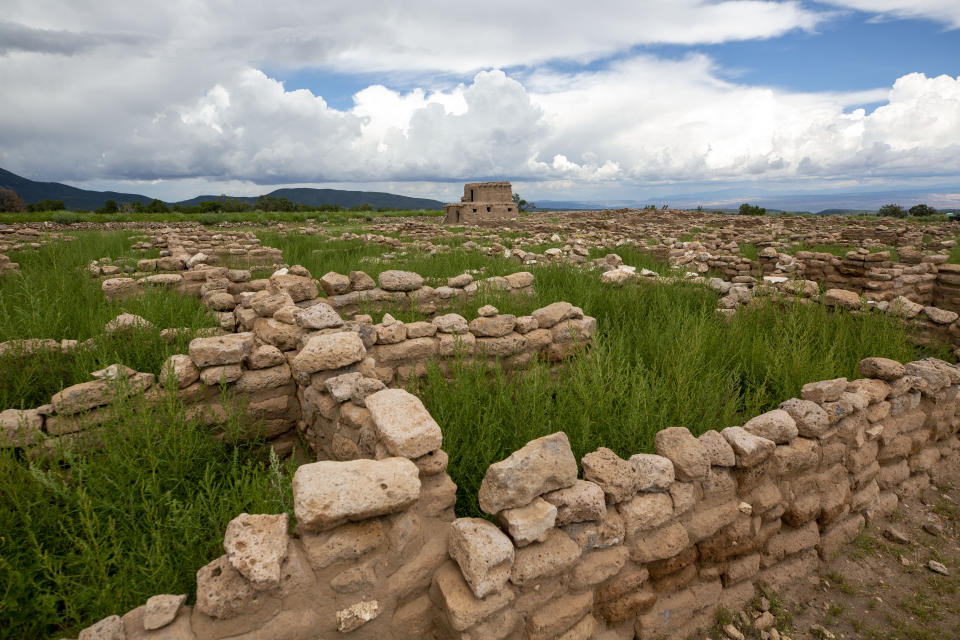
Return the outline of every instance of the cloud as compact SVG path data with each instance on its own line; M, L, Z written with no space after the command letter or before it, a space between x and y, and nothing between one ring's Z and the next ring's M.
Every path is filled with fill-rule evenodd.
M559 58L583 62L610 56L643 44L699 44L775 37L795 29L814 30L828 15L807 9L798 0L616 0L599 7L578 2L487 0L481 8L471 3L446 3L440 11L433 0L414 0L400 4L386 0L370 0L361 9L347 0L292 0L281 3L264 3L248 0L224 5L214 2L129 2L120 4L106 0L84 1L82 10L74 3L52 0L34 0L15 5L8 13L37 31L72 29L95 31L120 30L170 42L170 48L217 51L221 56L241 58L257 68L314 67L350 72L393 71L447 71L463 73L488 68L528 66Z
M455 181L502 177L528 181L565 181L584 184L617 181L636 184L695 181L829 178L950 174L960 159L960 77L908 74L887 90L853 93L803 93L739 85L719 78L711 59L699 55L674 62L638 55L599 71L569 73L535 72L516 79L498 70L478 72L471 82L446 91L413 90L405 93L374 85L355 94L353 109L337 110L307 90L290 91L256 68L239 69L204 89L174 90L179 78L159 70L149 78L175 99L171 105L131 102L126 92L98 96L96 86L84 96L92 102L79 114L67 104L47 105L31 118L24 103L13 117L0 116L0 132L29 123L22 136L7 138L0 153L3 166L32 166L80 180L101 177L137 180L201 177L216 181L244 180L260 184L395 181ZM869 114L857 105L876 102L884 103ZM44 132L51 119L60 123L54 134Z
M814 29L825 16L794 2L684 0L611 3L602 11L583 5L489 3L482 12L457 2L440 12L425 2L405 4L403 10L385 2L360 12L344 2L295 2L276 6L250 2L228 10L210 3L195 6L187 0L83 10L76 6L35 0L14 5L10 12L19 34L0 61L0 85L8 89L0 115L0 166L37 178L74 181L181 180L193 190L198 179L215 185L323 183L425 184L499 177L553 186L779 180L853 180L958 174L960 154L960 78L911 74L875 91L807 93L738 84L702 54L670 61L642 53L644 43L703 43L776 36L793 29ZM262 70L279 65L318 65L325 69L402 70L426 79L408 91L377 83L355 93L351 108L338 109L308 90L290 91ZM452 87L446 74L476 68ZM136 34L136 44L96 34ZM540 64L560 57L590 64ZM868 114L859 105L882 103Z
M951 29L960 28L960 4L955 0L826 0L831 4L842 7L877 14L894 19L898 18L927 19L943 23Z
M133 36L121 34L111 34L35 28L22 24L6 21L0 21L0 55L12 52L25 52L71 56L86 51L111 44L131 44L137 41Z

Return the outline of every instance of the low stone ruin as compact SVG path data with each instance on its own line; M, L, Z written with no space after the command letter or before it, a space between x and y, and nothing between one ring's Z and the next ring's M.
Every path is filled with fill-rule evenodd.
M597 322L569 303L559 301L521 317L500 313L488 304L473 321L453 313L435 317L429 322L403 323L387 315L376 325L368 315L346 322L331 306L322 303L257 317L251 331L194 338L187 353L170 356L161 370L159 384L172 388L188 407L188 416L215 430L226 423L239 410L253 420L250 436L263 435L280 456L288 455L301 440L323 457L344 460L374 456L376 449L371 413L364 404L366 395L389 386L403 386L412 378L425 375L431 361L447 373L452 362L498 362L506 369L521 368L537 357L554 364L590 346ZM154 386L156 376L117 365L92 375L98 379L73 385L54 395L49 404L27 410L11 409L0 413L3 446L41 447L50 452L79 440L89 440L99 426L115 418L112 406L120 397L149 403L159 401L163 392ZM280 275L270 280L275 292L291 293L313 281L301 276ZM113 330L136 331L144 319L126 314L111 322ZM51 348L62 349L60 343L50 340Z
M577 461L563 432L536 439L487 470L478 495L480 507L493 519L453 518L456 487L446 473L441 429L416 398L399 389L379 389L363 397L378 442L373 459L317 462L301 466L293 477L295 534L288 534L287 514L238 515L224 532L224 555L197 571L196 605L184 606L184 595L155 596L131 612L106 618L81 633L80 640L135 640L160 636L201 640L224 638L306 639L347 634L353 638L578 639L681 638L712 623L716 607L738 610L754 597L756 580L777 588L815 573L820 563L874 520L894 512L901 496L917 494L957 463L959 448L960 368L931 358L903 365L880 357L860 361L861 380L836 379L806 384L798 397L741 425L695 437L681 427L657 433L654 454L637 454L625 459L602 447Z

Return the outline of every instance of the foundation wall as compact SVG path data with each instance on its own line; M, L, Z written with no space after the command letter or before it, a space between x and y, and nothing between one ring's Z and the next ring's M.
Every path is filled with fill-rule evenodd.
M684 428L671 428L656 434L655 453L621 458L603 447L576 462L563 432L539 438L488 469L480 490L479 503L493 520L453 519L455 487L446 472L440 430L416 399L402 390L380 390L364 398L371 414L375 459L302 465L294 479L294 510L298 523L293 536L287 534L286 515L239 516L227 527L224 555L199 571L196 605L171 607L165 627L199 640L230 637L310 638L339 631L356 638L681 638L710 622L717 606L737 609L752 599L757 580L776 588L815 573L820 563L874 519L893 512L901 496L921 491L957 460L960 395L960 369L929 358L906 365L870 357L859 364L862 380L828 380L804 385L801 395L742 425L694 437ZM150 604L97 625L119 627L127 638L149 638L143 624Z

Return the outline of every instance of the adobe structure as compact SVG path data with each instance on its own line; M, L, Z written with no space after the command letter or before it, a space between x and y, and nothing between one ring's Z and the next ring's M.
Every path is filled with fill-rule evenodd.
M464 187L464 193L460 203L453 203L445 205L445 224L473 224L487 220L517 217L517 206L512 199L512 184L506 180L501 182L489 182L467 183Z

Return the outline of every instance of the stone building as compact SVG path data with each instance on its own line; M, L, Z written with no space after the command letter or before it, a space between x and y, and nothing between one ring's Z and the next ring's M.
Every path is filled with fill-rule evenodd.
M446 214L444 222L449 224L464 223L470 224L489 220L516 217L518 208L512 199L512 187L510 181L496 182L467 183L464 187L464 193L460 202L445 205Z

